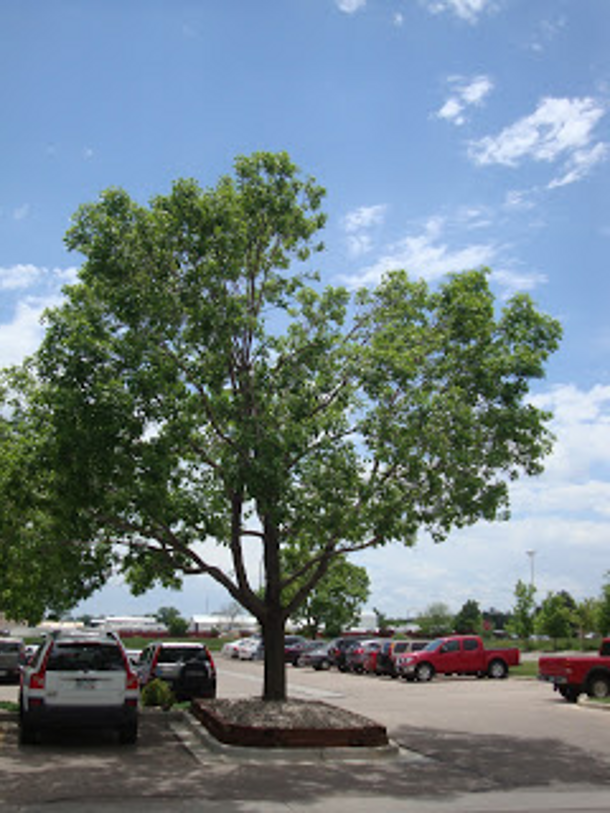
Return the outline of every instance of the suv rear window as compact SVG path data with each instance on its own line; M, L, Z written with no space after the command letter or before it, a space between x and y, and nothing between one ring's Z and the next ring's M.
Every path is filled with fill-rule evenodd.
M68 643L57 643L52 649L47 664L47 670L67 672L76 671L125 671L125 665L121 651L117 645L86 642L72 642Z
M200 660L208 660L205 648L179 647L166 648L162 647L159 653L158 663L176 663L195 659Z
M0 653L6 653L19 652L20 648L20 644L17 642L0 642Z

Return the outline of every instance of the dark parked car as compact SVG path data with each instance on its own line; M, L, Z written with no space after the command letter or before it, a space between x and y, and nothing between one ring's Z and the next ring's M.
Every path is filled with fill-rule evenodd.
M306 666L310 666L316 671L329 669L331 665L331 659L329 653L329 644L317 642L317 647L304 652L300 656L298 662L298 666L302 667Z
M292 664L294 667L299 666L299 658L305 653L320 646L320 642L310 640L302 639L285 645L285 661Z
M348 650L360 644L363 639L352 637L337 638L330 642L329 649L329 654L331 665L336 666L341 671L346 671L348 667L347 664L347 654Z
M382 646L382 642L375 639L369 639L361 642L351 647L346 650L346 664L347 670L352 672L361 673L366 670L366 666L372 653L378 653Z
M138 672L141 685L145 685L154 679L159 678L167 682L179 701L195 698L216 698L216 670L211 654L203 643L184 643L156 642L148 645L143 651L138 664Z

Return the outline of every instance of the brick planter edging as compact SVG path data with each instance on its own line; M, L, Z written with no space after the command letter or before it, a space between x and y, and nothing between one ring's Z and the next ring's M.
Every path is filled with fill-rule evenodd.
M387 746L389 742L386 728L371 721L349 727L339 728L298 728L258 727L232 723L225 719L213 709L206 705L205 700L193 700L191 710L194 715L216 739L225 744L244 747L265 748L314 748L337 747L374 747Z

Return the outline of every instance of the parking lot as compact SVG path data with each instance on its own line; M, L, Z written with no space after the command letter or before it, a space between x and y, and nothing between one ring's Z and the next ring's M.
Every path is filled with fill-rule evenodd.
M15 723L5 719L0 726L0 805L6 813L16 810L34 813L50 802L61 802L62 811L132 810L204 810L209 811L338 810L348 803L352 811L369 810L373 804L380 810L607 810L610 793L610 714L564 703L549 687L530 680L438 679L429 684L408 684L396 679L288 668L290 696L320 700L356 711L386 725L392 739L402 747L396 757L358 762L314 759L308 762L255 753L249 761L213 752L180 717L159 712L144 713L138 745L121 747L112 736L47 737L39 746L19 748ZM217 659L220 697L260 696L262 680L262 664ZM1 687L0 697L17 696L14 687Z

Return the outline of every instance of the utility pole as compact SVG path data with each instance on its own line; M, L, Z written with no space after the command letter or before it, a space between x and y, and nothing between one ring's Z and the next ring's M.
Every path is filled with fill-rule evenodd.
M530 560L530 584L532 588L535 588L535 581L534 562L536 551L534 550L527 550L526 553Z

